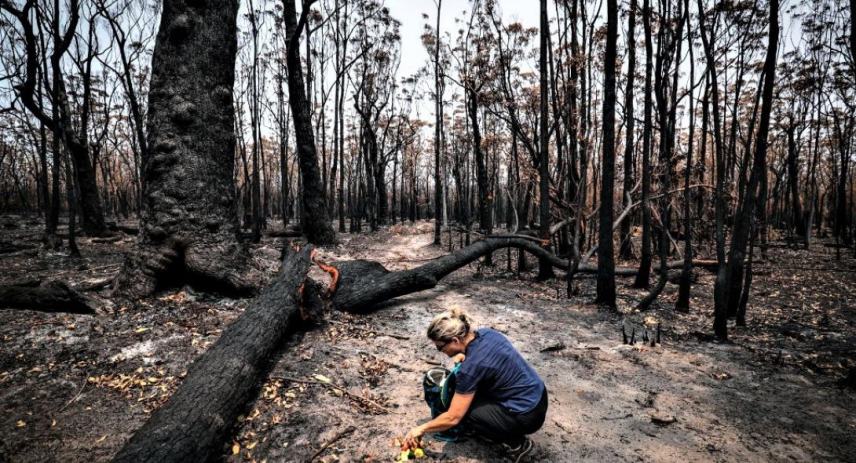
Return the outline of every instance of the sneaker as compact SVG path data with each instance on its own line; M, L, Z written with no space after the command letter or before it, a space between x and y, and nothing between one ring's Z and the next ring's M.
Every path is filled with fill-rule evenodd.
M524 460L527 455L531 454L534 446L533 442L528 438L524 438L524 441L520 445L516 447L512 447L504 443L503 446L508 453L508 457L515 463L519 463Z

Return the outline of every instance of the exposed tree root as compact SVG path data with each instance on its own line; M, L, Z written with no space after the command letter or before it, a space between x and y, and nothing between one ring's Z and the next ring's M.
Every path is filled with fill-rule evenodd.
M249 256L245 249L236 244L225 245L218 242L212 243L201 241L186 245L177 240L171 240L157 248L139 246L127 255L124 267L117 277L114 287L114 294L132 298L144 297L166 288L187 284L198 289L231 296L251 296L258 289L252 277L254 272L249 263Z

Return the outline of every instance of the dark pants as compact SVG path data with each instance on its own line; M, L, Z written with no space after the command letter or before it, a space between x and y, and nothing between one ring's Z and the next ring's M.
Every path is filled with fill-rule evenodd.
M527 434L531 434L540 429L544 422L548 405L548 395L546 387L540 400L533 410L525 413L515 413L508 410L500 404L486 400L480 400L478 392L464 420L464 425L468 432L481 436L496 442L505 443L513 447L520 445Z

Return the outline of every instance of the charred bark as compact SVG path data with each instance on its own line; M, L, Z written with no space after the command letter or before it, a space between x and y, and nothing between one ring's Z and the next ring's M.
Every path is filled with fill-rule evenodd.
M302 186L301 224L309 241L316 244L331 244L336 242L336 234L332 227L318 166L318 159L311 119L310 106L303 82L303 73L300 62L299 49L300 34L306 23L309 7L313 1L304 1L300 19L296 20L295 0L283 1L284 9L284 20L288 42L286 58L288 73L289 103L292 110Z
M487 170L484 153L481 144L481 136L478 118L479 95L475 89L469 88L468 113L471 125L473 139L472 143L476 162L476 172L479 203L478 202L479 222L479 228L481 233L489 235L493 232L492 214L493 202L493 198L490 189ZM486 265L492 265L491 254L487 254ZM469 214L467 211L467 223L469 223Z
M634 288L648 288L650 281L651 263L653 259L651 241L651 214L649 205L651 186L651 167L650 163L652 148L652 93L651 89L653 48L652 37L650 1L646 0L643 3L643 26L645 34L646 66L645 64L644 99L643 144L642 163L642 224L641 251L639 271L633 284Z
M698 29L702 40L710 86L710 104L712 109L713 123L714 152L716 169L715 206L715 235L718 269L714 289L714 331L717 338L723 341L727 341L727 308L725 250L725 200L724 185L725 173L723 156L724 152L722 139L719 90L715 54L715 37L712 33L708 35L706 23L706 14L702 0L697 0L699 24Z
M608 19L607 24L607 39L605 53L604 93L602 114L603 126L602 132L603 140L602 144L603 152L601 170L601 182L598 239L598 265L597 292L596 301L611 308L616 308L616 290L614 270L615 269L612 222L613 224L615 147L614 127L616 98L615 91L615 74L617 31L617 0L607 0Z
M540 101L538 165L539 195L539 236L546 251L551 248L549 182L549 158L548 103L547 54L549 31L549 26L546 0L540 0L540 50L539 54L540 74ZM551 266L545 259L539 259L539 270L538 279L542 281L555 277Z
M144 195L140 237L136 249L129 254L115 286L119 294L136 297L149 294L163 287L188 283L201 288L236 294L249 294L254 287L241 276L249 269L248 254L237 242L238 227L233 179L235 146L233 97L234 69L237 46L237 0L220 0L202 3L172 0L165 1L152 61L152 75L148 117L148 152L143 153Z
M312 246L307 246L297 252L289 250L274 282L261 293L238 319L226 329L216 343L190 366L187 377L172 396L130 439L115 458L114 462L169 462L206 461L219 454L230 430L251 400L255 397L277 349L300 318L302 303L301 292L311 261Z
M50 281L37 286L24 284L18 285L0 286L0 308L25 309L46 312L56 312L82 314L95 314L94 310L83 296L60 281Z
M628 69L625 96L625 146L623 164L623 197L627 200L626 207L633 203L629 195L633 188L634 114L634 89L636 54L635 25L636 0L631 0L629 9L627 39L628 63ZM623 259L630 259L634 258L631 236L631 220L622 222L620 233L621 243L619 255Z
M787 138L787 156L786 160L788 176L788 190L790 198L791 208L791 215L789 223L789 229L794 230L799 234L804 233L803 215L798 184L799 180L798 154L799 150L795 133L797 128L795 124L790 124L785 130Z
M567 271L572 263L553 254L539 245L539 241L533 237L517 235L487 237L447 255L432 260L418 267L407 270L391 272L376 262L362 260L333 263L338 272L336 288L331 300L334 309L350 312L364 313L372 310L378 304L393 298L435 287L441 279L458 269L488 254L504 248L515 248L532 254L556 268ZM580 263L575 272L593 274L599 270L597 266ZM615 276L634 276L637 269L625 268L615 268ZM697 260L694 265L705 268L715 267L717 262ZM669 270L683 267L683 261L674 261L667 264Z
M766 175L767 136L768 136L775 78L776 58L779 28L778 23L778 0L771 0L770 5L769 37L764 69L763 95L759 128L756 138L753 164L742 204L735 217L730 252L726 270L727 298L727 313L729 317L737 315L740 296L743 290L743 278L745 255L752 228L753 217L756 213L756 203L765 196L759 191L762 176Z
M682 312L689 312L690 302L690 289L692 278L692 257L693 253L692 242L692 220L691 207L692 199L689 186L692 175L693 157L693 149L695 130L693 91L689 93L689 135L684 177L684 237L685 241L684 258L684 264L680 278L678 296L675 306L676 310ZM689 46L690 64L690 81L695 82L695 65L693 47ZM690 25L690 17L688 13L685 17L688 34L692 32ZM686 11L690 9L689 0L685 0L684 6Z
M435 118L434 159L434 226L433 245L441 246L442 210L443 186L441 167L441 141L443 126L443 77L440 70L440 20L441 16L442 0L438 0L437 5L436 30L436 42L434 48L434 64Z

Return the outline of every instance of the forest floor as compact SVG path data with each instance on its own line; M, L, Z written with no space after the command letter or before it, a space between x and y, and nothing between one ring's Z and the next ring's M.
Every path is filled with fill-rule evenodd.
M856 261L846 249L838 260L833 249L817 243L810 252L774 245L757 270L747 314L748 328L729 326L732 343L711 343L713 275L699 269L689 315L671 309L678 289L670 284L653 310L641 315L630 308L644 293L630 288L631 279L619 279L620 314L592 306L594 279L580 278L580 295L567 300L562 281L535 282L534 272L517 275L506 268L507 251L496 252L493 268L473 264L448 276L436 288L392 301L368 316L331 313L321 325L292 337L274 364L256 402L238 424L233 441L224 444L223 461L392 461L397 452L393 440L430 415L422 397L422 373L434 364L447 361L423 335L431 317L451 305L466 308L483 325L503 331L544 379L550 392L547 422L533 438L537 447L531 461L856 461L856 391L838 386L848 369L856 366ZM107 289L86 292L98 311L95 316L0 310L0 461L108 461L156 407L169 397L190 365L246 307L249 301L219 298L180 287L129 307L113 302ZM60 279L84 287L116 273L133 235L109 244L81 238L82 260L32 247L42 233L35 221L7 217L0 232L0 285L35 279ZM430 245L432 224L390 226L375 234L343 235L341 245L321 252L326 261L355 258L377 260L392 270L410 268L447 251ZM430 459L461 462L502 461L502 450L477 440L447 444L427 438ZM256 265L270 276L276 271L282 240L267 238L253 251ZM646 317L662 326L661 345L622 344L621 326L640 335Z

